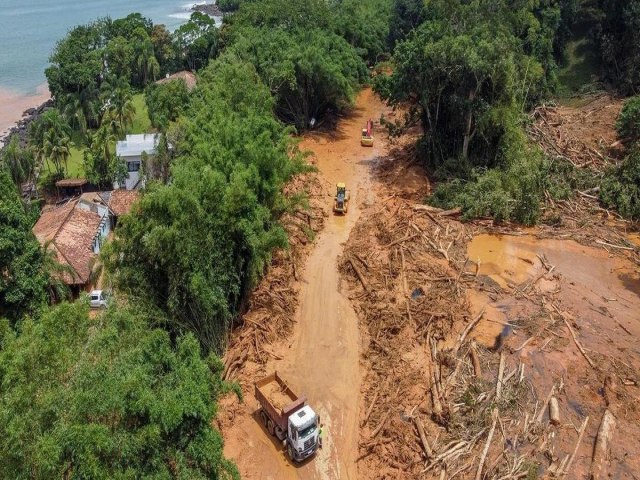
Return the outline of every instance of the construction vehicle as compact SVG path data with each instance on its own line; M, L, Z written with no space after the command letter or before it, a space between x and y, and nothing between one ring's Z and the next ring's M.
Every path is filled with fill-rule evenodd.
M268 432L283 442L292 461L299 462L309 457L315 453L320 445L320 418L311 407L306 404L306 397L296 395L278 373L275 372L255 383L255 395L261 407L260 416Z
M350 193L346 188L345 183L338 183L336 195L334 199L334 206L333 210L337 213L346 214L348 210L348 205Z
M373 146L373 124L372 120L368 120L365 128L362 129L361 138L361 145L371 147Z

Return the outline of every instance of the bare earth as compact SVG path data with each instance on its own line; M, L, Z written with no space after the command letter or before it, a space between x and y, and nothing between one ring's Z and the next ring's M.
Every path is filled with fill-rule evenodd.
M312 407L318 412L325 426L326 436L325 446L315 457L299 466L292 466L280 444L269 437L255 415L257 407L250 385L245 390L246 407L235 417L230 428L223 427L226 455L238 464L242 477L248 479L355 479L358 435L358 412L360 387L358 320L349 302L340 292L340 276L337 269L337 259L343 250L343 246L358 218L360 203L373 204L375 198L371 186L371 163L378 156L384 154L384 142L379 140L373 148L360 147L360 130L368 119L378 120L386 108L369 90L364 90L358 98L355 110L340 122L336 131L329 134L311 134L302 141L301 149L312 151L323 182L327 185L326 205L330 207L336 182L344 182L352 193L347 216L330 215L306 263L299 287L299 307L295 316L296 321L291 338L269 348L282 360L272 359L258 371L278 370L297 392L306 394ZM256 372L248 375L257 380Z
M412 137L393 147L378 127L374 149L359 146L359 131L367 120L391 114L367 89L360 94L355 112L340 121L335 132L306 135L300 146L315 153L312 161L320 172L309 181L312 213L298 214L289 230L293 254L276 256L271 270L255 293L243 325L233 335L223 374L242 385L244 404L231 395L221 400L218 422L225 440L225 454L236 462L244 479L473 479L550 478L585 479L597 471L595 478L636 479L640 466L637 456L640 439L640 342L640 239L633 226L603 209L588 195L546 206L563 218L559 225L526 229L484 221L461 223L458 218L420 209L431 187L411 150ZM325 449L301 465L292 465L280 443L270 437L260 423L252 382L277 369L297 393L305 394L325 425ZM620 103L604 98L583 107L540 111L534 136L549 133L546 148L585 168L602 169L614 138L611 120ZM617 418L601 471L594 468L593 451L605 411ZM330 211L336 182L345 182L352 196L347 216L334 216ZM551 424L546 403L552 386L559 406L560 423ZM311 245L300 234L300 221L319 234ZM585 123L601 126L591 141L579 132ZM419 425L424 429L426 444L420 438Z

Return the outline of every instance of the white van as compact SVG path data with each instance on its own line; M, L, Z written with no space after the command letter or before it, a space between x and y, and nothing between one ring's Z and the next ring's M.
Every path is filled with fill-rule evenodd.
M90 294L90 304L91 308L103 308L101 309L107 308L110 299L110 295L106 291L100 290L93 290Z

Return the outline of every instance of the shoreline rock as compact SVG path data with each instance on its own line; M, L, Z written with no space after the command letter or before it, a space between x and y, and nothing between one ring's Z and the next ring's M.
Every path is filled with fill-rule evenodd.
M194 12L199 12L214 17L222 17L223 13L215 2L210 4L194 4L191 10Z
M45 111L53 106L53 100L49 99L37 107L29 108L23 112L21 119L16 122L9 130L0 137L0 152L8 142L12 136L17 134L19 138L21 147L25 147L27 145L29 125L40 117Z

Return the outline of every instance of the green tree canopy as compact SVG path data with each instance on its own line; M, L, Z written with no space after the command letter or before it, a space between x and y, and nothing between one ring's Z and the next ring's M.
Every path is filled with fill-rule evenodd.
M34 163L33 153L29 149L21 147L19 136L14 134L10 138L8 143L0 151L0 169L4 169L8 172L16 186L20 187L25 182L33 175Z
M281 28L247 28L241 30L226 55L235 55L254 65L265 84L269 86L276 100L276 112L281 119L296 126L300 130L307 129L312 118L320 119L328 111L338 112L351 106L359 83L365 80L367 74L365 65L352 47L338 35L318 29L287 31Z
M177 79L163 84L151 84L145 91L145 102L147 106L151 123L155 127L163 130L167 128L170 122L176 121L178 117L184 113L189 103L190 97L185 81L181 79Z
M121 221L118 238L112 244L106 260L108 268L115 273L116 282L122 290L149 302L150 307L165 311L169 318L166 328L175 333L193 331L206 350L221 347L232 317L269 262L272 248L286 246L286 236L276 220L283 206L281 191L283 184L300 166L287 131L273 118L273 99L251 65L231 60L218 60L205 70L188 113L185 138L179 148L181 156L174 160L169 185L152 184L130 215Z
M13 323L20 321L25 315L36 313L46 302L45 290L48 283L48 276L43 270L43 259L41 247L31 230L33 222L18 194L16 187L9 175L4 169L0 169L0 272L0 318L6 317Z
M219 374L222 365L214 358L202 360L198 343L191 334L171 340L165 331L153 328L145 316L130 310L112 308L98 318L90 319L85 301L72 304L63 304L46 312L39 321L25 320L19 335L4 329L0 342L0 383L4 392L0 399L0 477L20 479L81 478L106 479L144 478L207 479L239 478L235 468L222 457L222 437L210 425L215 412L215 400L222 387Z

